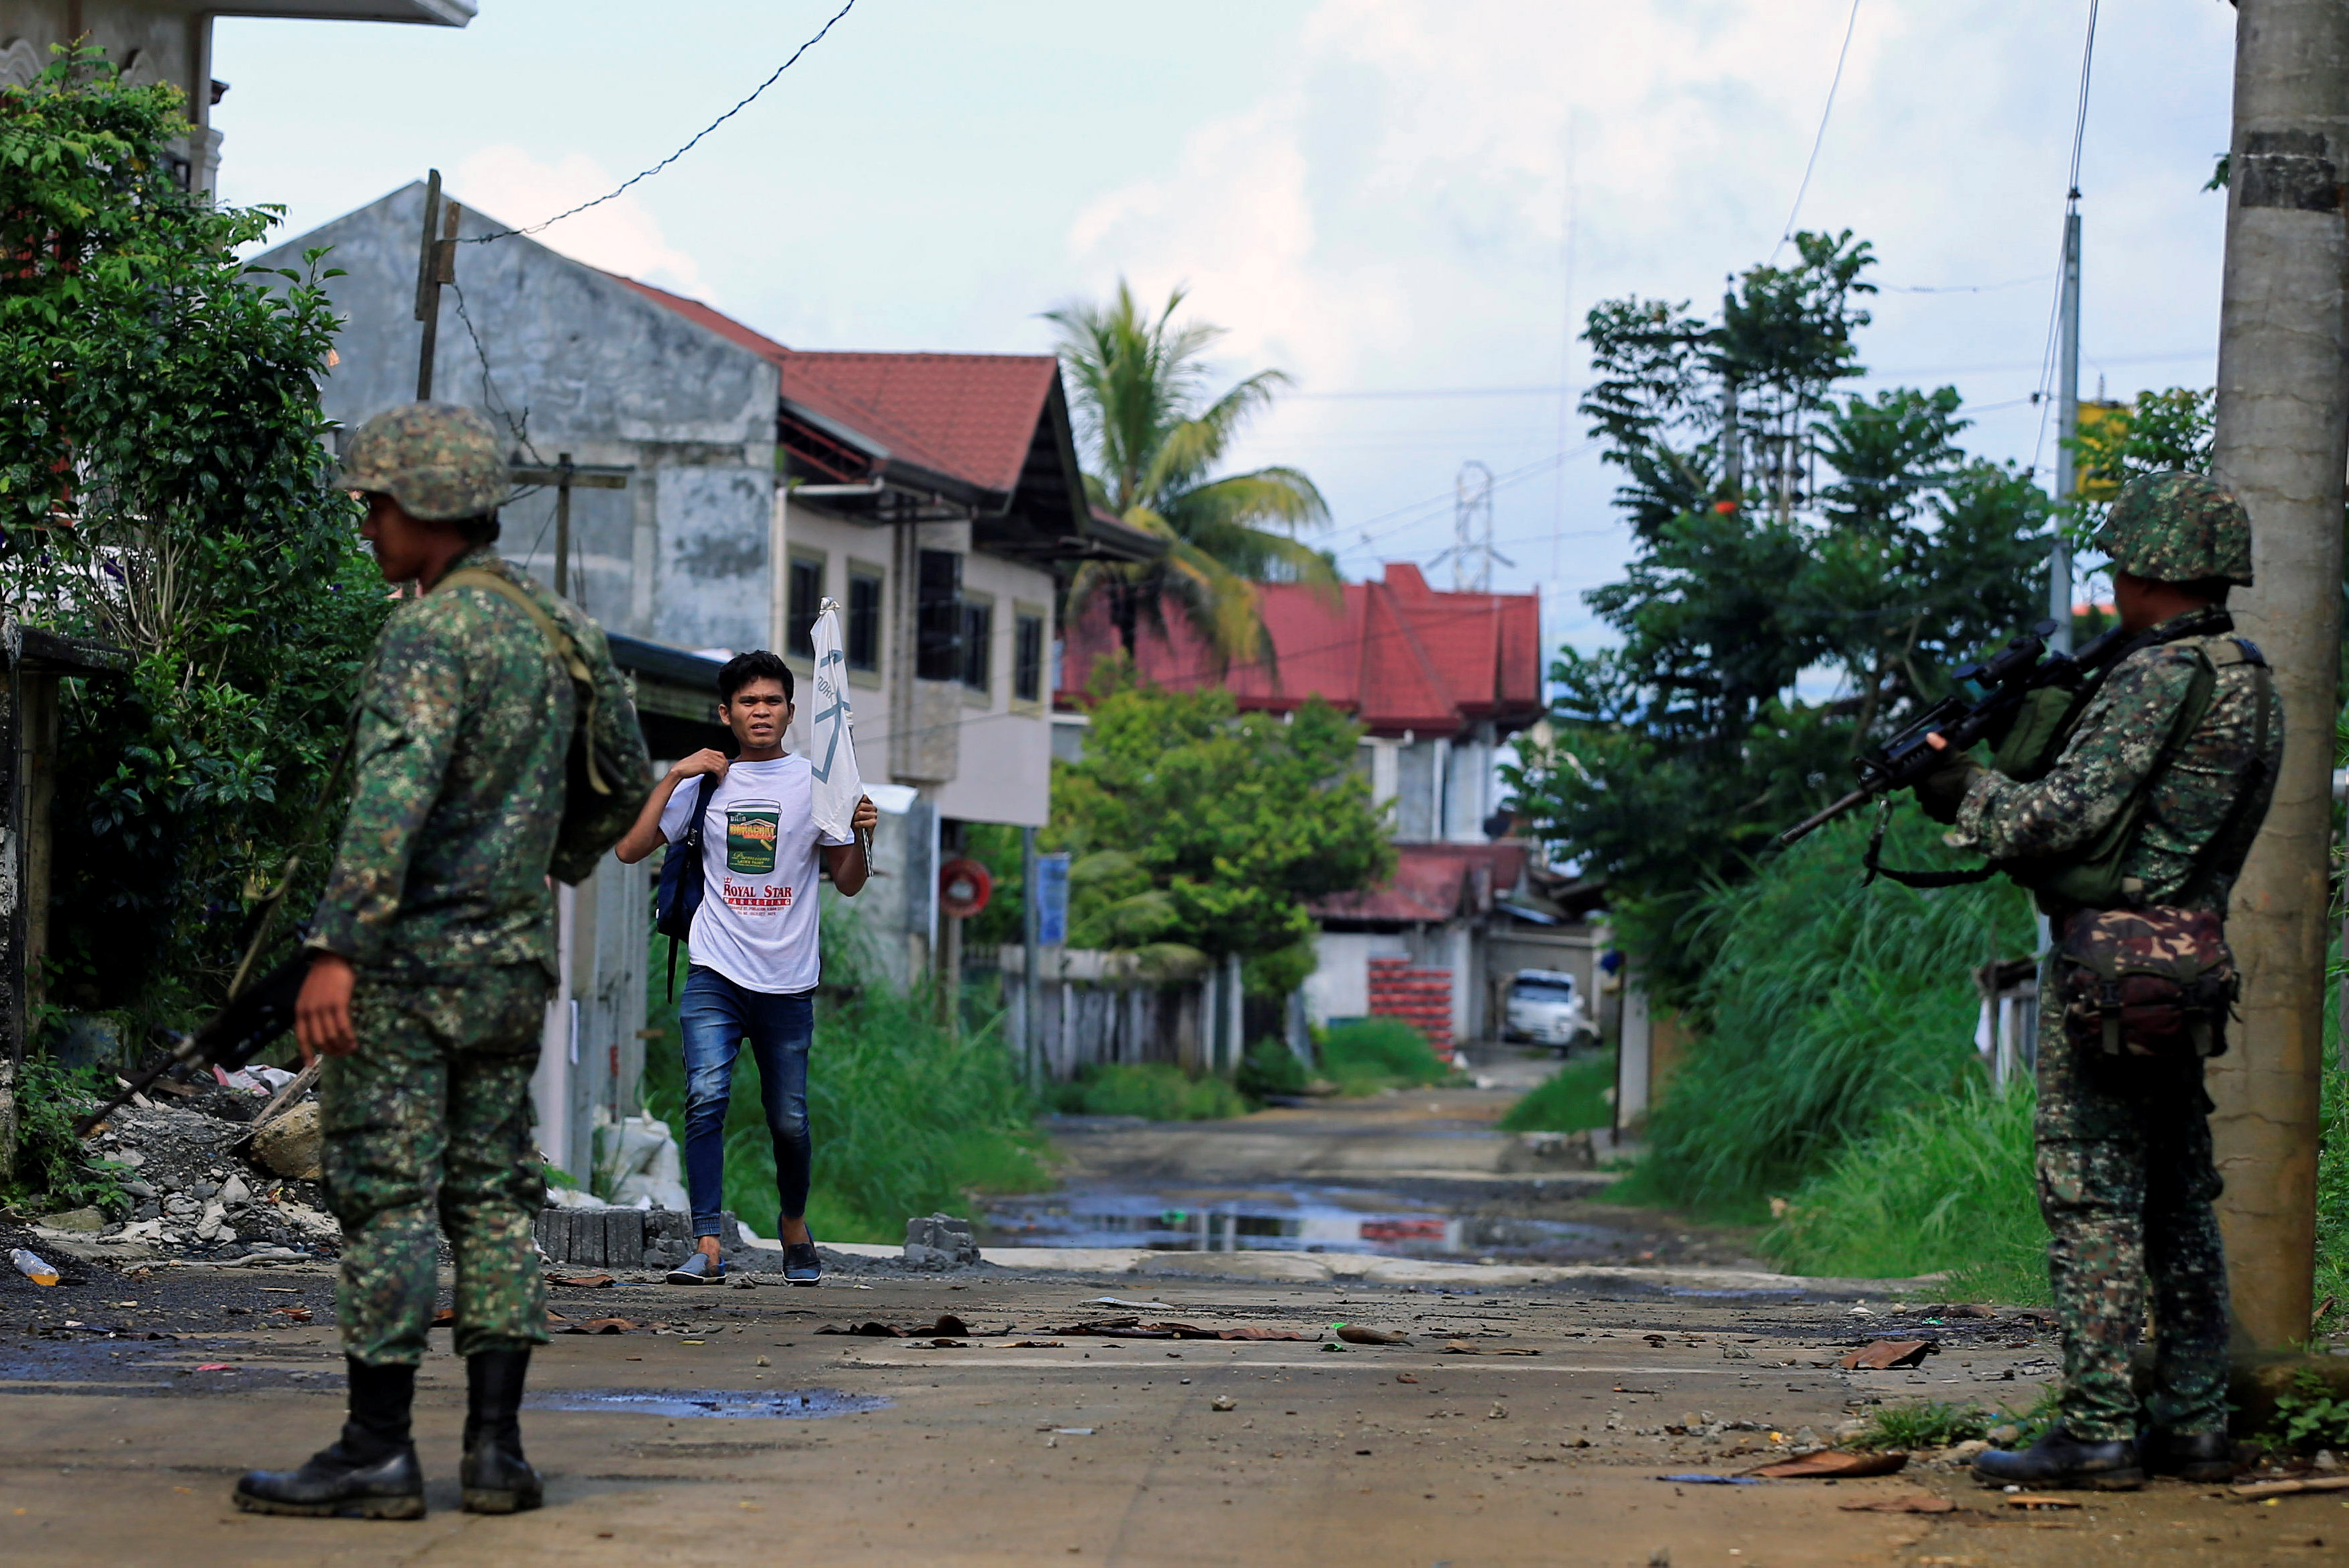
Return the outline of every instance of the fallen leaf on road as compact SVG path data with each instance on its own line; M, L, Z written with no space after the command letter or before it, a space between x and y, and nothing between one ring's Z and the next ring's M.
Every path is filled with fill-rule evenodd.
M2349 1475L2240 1484L2229 1489L2233 1495L2248 1500L2302 1492L2349 1490Z
M2006 1496L2004 1500L2008 1506L2026 1510L2052 1510L2080 1509L2084 1504L2077 1499L2049 1494L2017 1493Z
M282 1315L293 1322L305 1323L312 1321L313 1315L312 1310L305 1306L285 1306L274 1309L275 1315Z
M872 1337L908 1338L965 1336L971 1332L965 1321L953 1314L941 1314L933 1324L903 1327L871 1320L853 1325L824 1325L813 1330L819 1335L843 1335Z
M1417 1384L1420 1380L1414 1376L1407 1372L1398 1374L1395 1380L1399 1383L1407 1384Z
M1762 1466L1745 1473L1770 1479L1841 1479L1891 1474L1902 1470L1908 1461L1906 1453L1863 1453L1842 1450L1823 1450L1810 1454Z
M1928 1340L1887 1340L1877 1341L1845 1355L1837 1363L1842 1368L1876 1370L1911 1367L1920 1365L1926 1357L1939 1353L1938 1344Z
M1057 1340L1044 1340L1024 1339L1008 1343L997 1347L1003 1348L1058 1348L1064 1347L1063 1342Z
M1220 1330L1213 1330L1181 1322L1142 1320L1134 1316L1096 1319L1045 1330L1049 1333L1098 1336L1166 1339L1209 1339L1233 1341L1307 1341L1310 1336L1291 1332L1251 1326Z
M1764 1483L1761 1480L1752 1477L1734 1477L1711 1473L1693 1472L1656 1476L1657 1480L1685 1484L1713 1485L1759 1485Z
M438 1327L453 1326L455 1319L454 1308L443 1307L436 1309L432 1321L432 1326Z
M1537 1356L1541 1353L1537 1349L1528 1347L1485 1346L1461 1340L1451 1340L1444 1346L1442 1353L1458 1355L1485 1356Z
M1911 1514L1939 1514L1957 1511L1957 1505L1952 1500L1925 1493L1915 1493L1894 1497L1847 1502L1839 1505L1843 1511L1872 1511Z
M193 1370L200 1372L228 1371L234 1369L228 1364L216 1362L198 1365Z
M947 1348L969 1348L968 1342L948 1337L937 1337L929 1341L931 1347Z
M615 1277L607 1273L584 1275L549 1275L547 1281L550 1284L575 1288L597 1288L612 1286L617 1284Z
M566 1324L556 1329L556 1333L585 1335L608 1335L636 1331L643 1326L632 1320L620 1317L603 1317L574 1324Z
M1332 1330L1340 1339L1352 1344L1386 1346L1407 1345L1411 1343L1407 1335L1340 1322L1332 1324Z

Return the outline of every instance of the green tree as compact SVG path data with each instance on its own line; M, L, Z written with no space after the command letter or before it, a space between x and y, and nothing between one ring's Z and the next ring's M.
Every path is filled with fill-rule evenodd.
M0 285L0 592L9 615L122 646L134 659L128 677L67 683L58 784L52 994L75 1006L121 1009L145 1019L183 1016L217 997L242 946L245 914L308 824L336 745L359 662L388 606L356 537L357 507L336 488L316 387L337 324L313 255L308 275L254 273L235 255L279 221L279 209L223 209L181 188L170 149L190 135L175 88L127 86L95 50L64 56L29 88L0 90L0 251L14 259Z
M1557 852L1610 884L1612 902L1668 988L1687 966L1677 915L1709 880L1734 878L1776 830L1843 790L1848 756L1902 715L1947 690L1949 669L2036 615L2031 573L2045 551L2046 503L2025 473L1964 457L1960 398L1952 388L1836 396L1836 384L1862 373L1857 347L1871 251L1847 234L1799 236L1795 265L1748 271L1713 323L1665 301L1609 301L1590 312L1586 334L1599 377L1581 407L1626 481L1616 497L1638 540L1626 576L1585 596L1618 641L1597 654L1564 649L1552 669L1553 715L1505 771L1522 813ZM1807 671L1834 676L1841 689L1824 704L1797 701L1795 685Z
M1265 954L1293 946L1314 933L1308 901L1369 886L1392 872L1394 860L1381 810L1371 805L1367 779L1353 765L1361 730L1334 709L1314 699L1291 715L1239 712L1226 691L1172 692L1137 684L1114 670L1097 683L1082 760L1055 763L1053 818L1044 841L1071 852L1071 939L1124 947L1172 942L1212 954Z
M1174 604L1220 665L1268 659L1257 582L1299 581L1335 593L1339 580L1331 561L1297 538L1299 531L1328 522L1328 507L1310 480L1297 469L1277 465L1235 474L1215 474L1241 429L1290 379L1280 370L1260 370L1211 397L1204 355L1224 329L1195 321L1178 325L1173 319L1185 294L1176 288L1155 317L1147 315L1123 280L1109 304L1076 303L1045 314L1061 330L1059 354L1071 377L1081 431L1091 462L1085 480L1092 502L1169 544L1161 560L1135 564L1089 562L1080 567L1070 590L1072 613L1104 599L1129 658L1142 624L1164 630L1167 604Z

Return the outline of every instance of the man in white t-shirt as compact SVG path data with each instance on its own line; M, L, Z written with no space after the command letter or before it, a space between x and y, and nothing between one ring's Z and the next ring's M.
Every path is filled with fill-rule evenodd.
M719 1243L724 1134L734 1061L746 1037L758 1065L766 1118L773 1141L786 1278L794 1284L816 1284L822 1266L805 1220L812 1148L805 1100L814 992L820 975L818 864L844 896L856 895L867 880L869 866L857 841L824 839L812 820L812 783L810 763L781 749L792 713L793 676L779 655L761 650L740 655L724 665L718 680L719 712L740 746L735 758L708 748L672 765L615 853L626 864L643 860L657 846L685 841L702 787L678 788L688 779L715 779L702 821L704 892L688 939L692 961L679 1009L687 1087L685 1160L698 1251L667 1277L678 1284L717 1283L726 1273ZM871 799L864 799L853 817L854 829L869 831L879 820Z

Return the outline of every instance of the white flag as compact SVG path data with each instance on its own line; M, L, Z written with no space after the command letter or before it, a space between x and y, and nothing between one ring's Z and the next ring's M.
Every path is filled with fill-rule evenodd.
M823 598L812 627L814 670L812 693L808 696L807 755L812 772L812 820L824 837L836 842L853 838L852 819L864 790L854 750L853 720L836 600Z

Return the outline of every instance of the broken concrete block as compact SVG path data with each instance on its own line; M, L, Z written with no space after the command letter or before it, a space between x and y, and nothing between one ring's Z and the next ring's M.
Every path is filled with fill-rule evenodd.
M274 1119L254 1135L251 1147L254 1157L281 1177L316 1181L321 1178L322 1137L317 1103L311 1101L298 1105Z
M980 1254L968 1221L941 1213L907 1219L904 1255L906 1262L920 1264L957 1265L979 1263Z
M1522 1133L1503 1148L1498 1169L1505 1173L1596 1170L1598 1160L1590 1131L1575 1132L1538 1131Z

